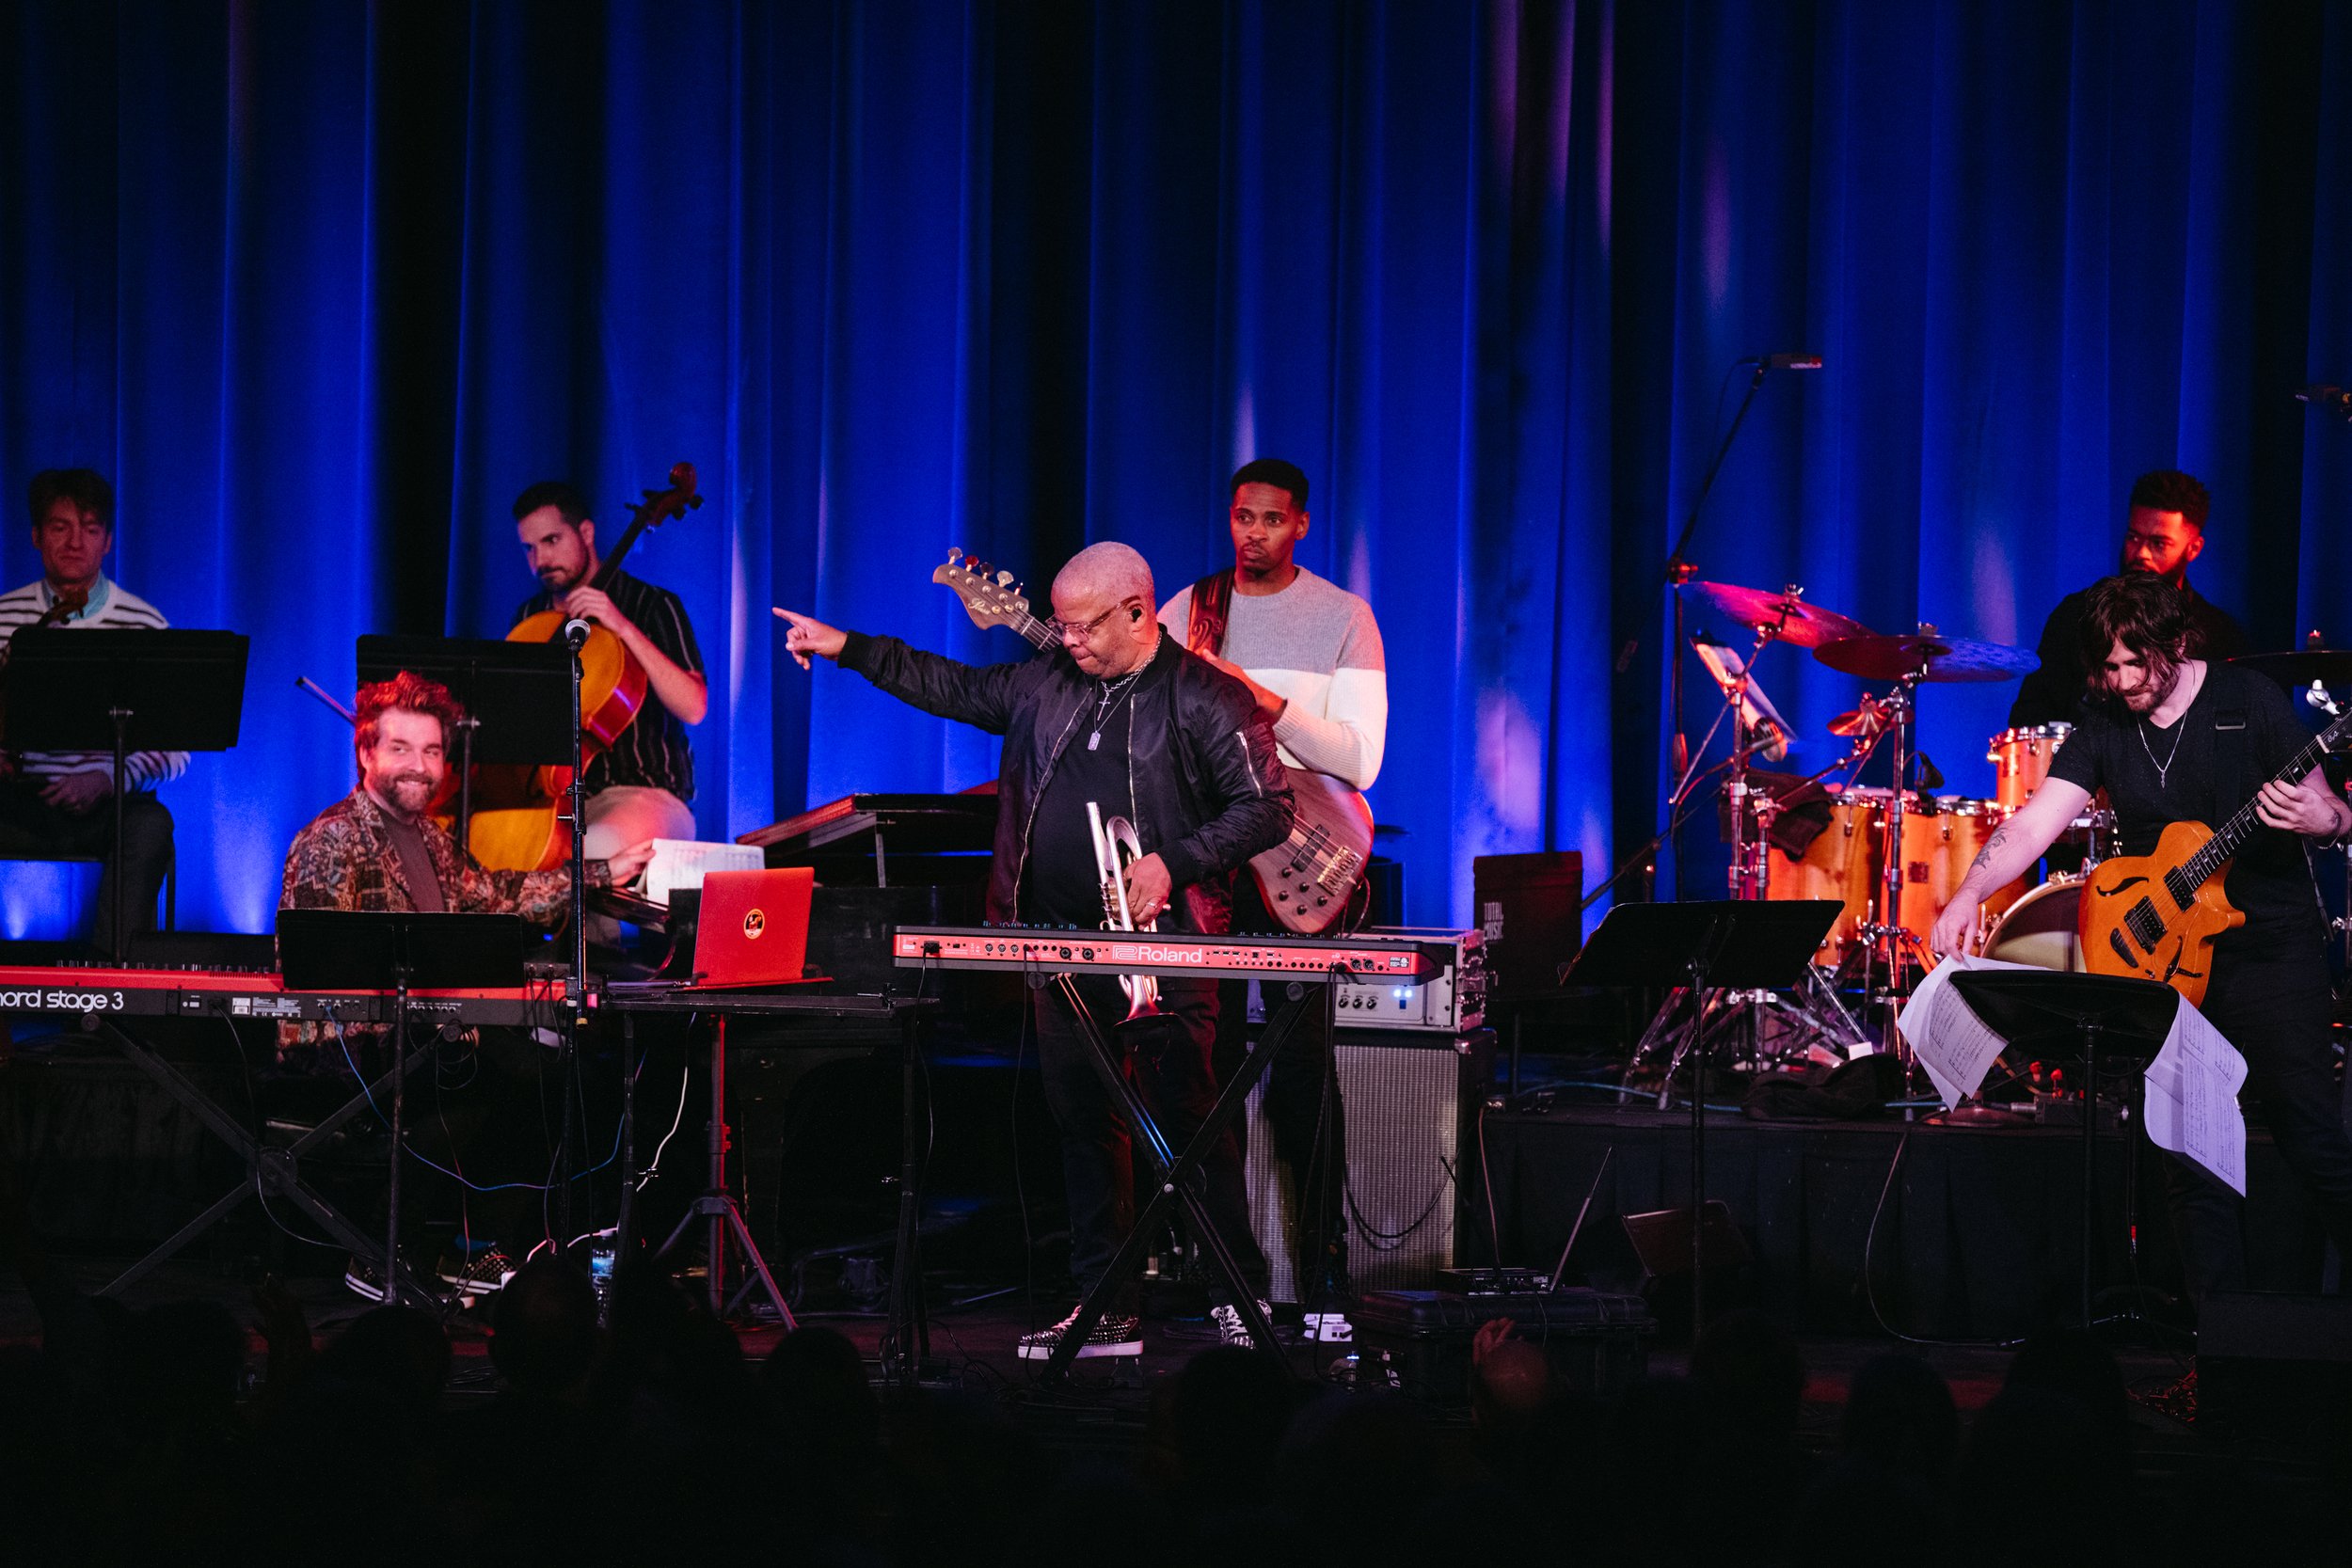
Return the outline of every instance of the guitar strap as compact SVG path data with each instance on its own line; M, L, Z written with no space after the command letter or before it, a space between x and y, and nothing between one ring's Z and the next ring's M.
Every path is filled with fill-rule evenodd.
M1234 576L1232 567L1201 578L1192 585L1186 643L1193 651L1222 655L1226 641Z

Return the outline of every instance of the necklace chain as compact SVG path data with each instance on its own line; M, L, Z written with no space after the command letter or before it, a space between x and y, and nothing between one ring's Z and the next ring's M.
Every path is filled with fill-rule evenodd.
M2163 762L2157 761L2148 741L2146 733L2147 721L2143 717L2136 726L2135 733L2140 737L2143 749L2158 773L2160 793L2169 787L2169 768L2176 759L2186 730L2186 716L2184 712L2170 752Z
M1104 680L1102 693L1098 700L1098 713L1088 741L1088 751L1099 750L1102 734L1113 710L1128 695L1149 664L1132 672L1116 684Z

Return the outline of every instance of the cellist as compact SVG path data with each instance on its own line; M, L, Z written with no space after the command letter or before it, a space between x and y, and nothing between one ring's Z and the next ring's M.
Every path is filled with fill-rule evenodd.
M553 609L595 622L614 634L644 671L647 689L643 707L614 743L592 759L585 772L584 854L591 862L656 837L693 839L693 761L684 727L701 722L708 708L708 690L691 625L677 595L615 569L600 588L590 586L602 565L594 521L581 490L565 481L545 481L525 488L513 504L518 538L542 590L516 610L514 623Z

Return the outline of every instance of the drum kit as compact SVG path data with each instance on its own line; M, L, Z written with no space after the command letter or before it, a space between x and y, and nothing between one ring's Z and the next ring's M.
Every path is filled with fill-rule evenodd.
M2071 727L2061 723L2001 731L1988 742L1998 787L1993 800L1935 794L1933 773L1916 783L1915 722L1923 690L1937 685L2013 680L2039 667L2030 649L1946 635L1931 625L1890 636L1806 600L1793 584L1778 592L1692 579L1681 586L1698 603L1755 634L1754 650L1744 662L1709 659L1725 705L1696 752L1700 757L1728 719L1735 737L1722 792L1732 898L1829 899L1843 907L1803 986L1793 994L1728 996L1723 1006L1749 1012L1744 1034L1757 1054L1835 1059L1872 1050L1869 1034L1842 998L1858 987L1869 1012L1884 1007L1883 1039L1895 1040L1891 1019L1915 973L1934 961L1926 945L1932 925L1994 832L2041 784ZM1759 775L1751 761L1780 736L1760 725L1752 672L1763 652L1775 642L1807 650L1822 665L1883 686L1827 726L1848 747L1843 755L1808 778ZM2073 932L2081 875L2063 871L2037 887L2022 879L1983 900L1988 955L2062 969L2080 967ZM2093 809L2068 834L2086 863L2094 863L2112 826L2111 815ZM1883 749L1890 754L1892 787L1860 787L1852 782ZM1695 756L1685 768L1668 805L1670 821L1703 775ZM1672 1040L1662 1011L1636 1054ZM1675 1039L1677 1058L1694 1042Z

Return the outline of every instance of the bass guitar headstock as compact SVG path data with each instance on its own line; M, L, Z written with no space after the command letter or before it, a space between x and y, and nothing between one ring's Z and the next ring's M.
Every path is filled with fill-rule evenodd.
M1010 571L995 571L977 558L965 557L960 547L951 547L946 562L933 569L930 579L956 592L972 622L983 628L1004 625L1019 632L1033 621L1029 604Z

